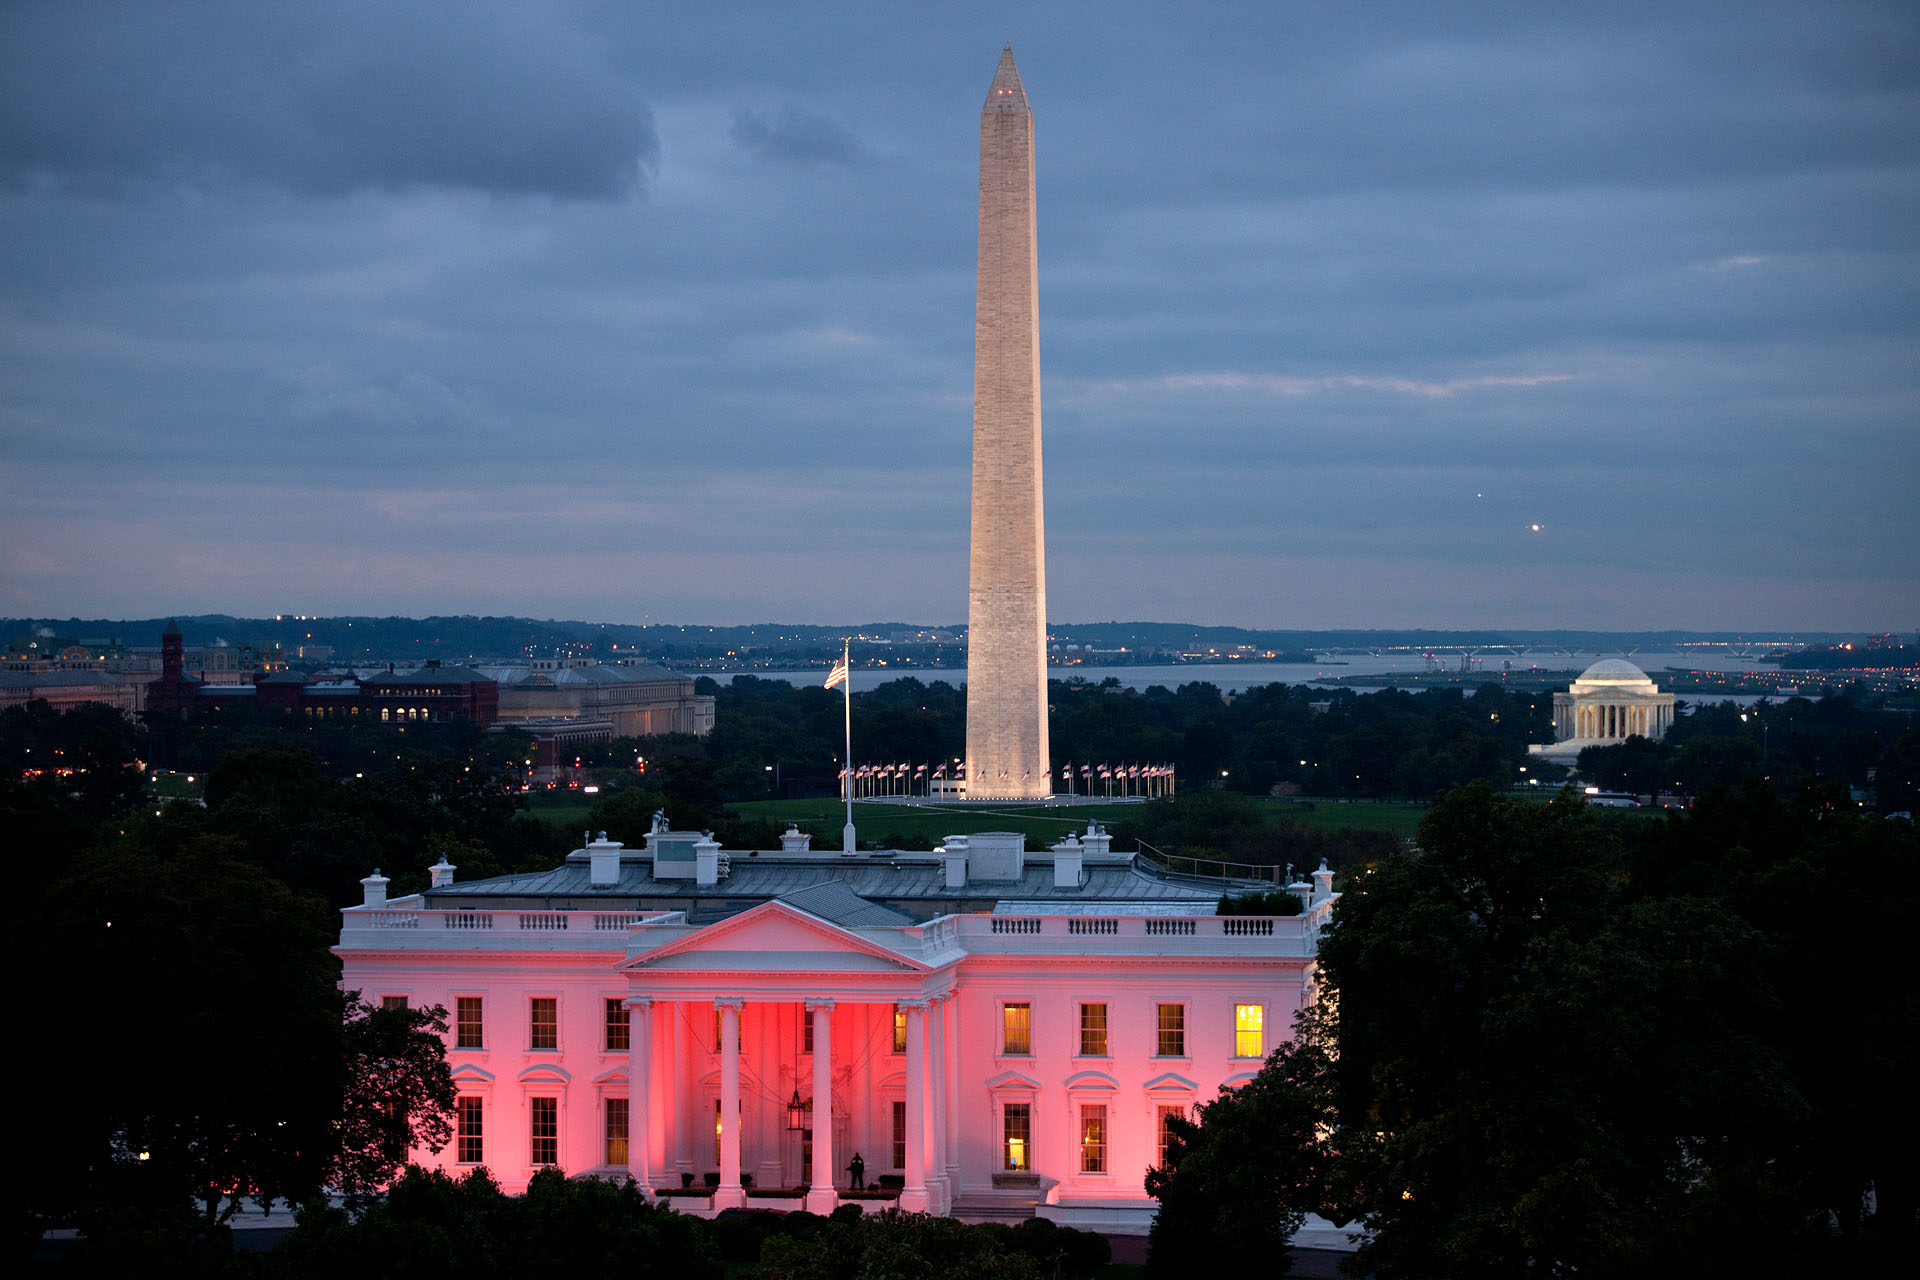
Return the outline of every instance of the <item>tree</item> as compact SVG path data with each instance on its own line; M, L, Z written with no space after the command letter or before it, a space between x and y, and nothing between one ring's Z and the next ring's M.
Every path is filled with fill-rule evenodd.
M411 1150L440 1151L451 1138L456 1091L446 1060L447 1011L439 1005L421 1009L369 1005L351 991L346 993L345 1048L346 1079L332 1182L354 1205L386 1187L406 1162Z
M1328 1059L1303 1020L1301 1037L1275 1049L1254 1079L1237 1089L1222 1088L1218 1098L1199 1106L1196 1120L1170 1116L1166 1166L1147 1170L1145 1186L1161 1205L1149 1235L1148 1275L1178 1277L1210 1272L1223 1275L1284 1274L1288 1242L1308 1213L1325 1205L1334 1148L1325 1140L1335 1121Z

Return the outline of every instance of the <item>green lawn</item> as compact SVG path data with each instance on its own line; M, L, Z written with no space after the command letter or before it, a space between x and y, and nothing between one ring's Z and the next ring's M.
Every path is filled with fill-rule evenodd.
M571 791L536 792L526 794L531 816L559 823L568 827L577 827L585 823L589 812L599 797L584 797Z
M1399 836L1413 836L1416 832L1418 823L1428 810L1429 805L1408 801L1343 800L1327 798L1301 797L1297 800L1263 800L1255 802L1271 821L1295 820L1305 827L1324 829L1348 828L1385 830Z

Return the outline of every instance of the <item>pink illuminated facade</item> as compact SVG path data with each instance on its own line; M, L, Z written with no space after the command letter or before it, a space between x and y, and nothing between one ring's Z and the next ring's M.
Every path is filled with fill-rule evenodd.
M1159 1160L1163 1118L1253 1074L1310 995L1315 941L1332 905L1331 872L1295 887L1308 909L1295 917L1216 916L1220 882L1169 876L1111 849L1098 826L1043 853L1025 853L1019 835L954 836L938 850L816 854L793 832L779 851L723 851L708 837L658 826L641 850L595 840L554 871L457 885L444 865L426 894L388 902L378 873L366 880L367 903L343 912L344 982L367 997L446 1007L451 1021L449 1056L459 1091L459 1137L429 1162L454 1170L483 1163L511 1190L541 1167L632 1177L654 1190L714 1189L674 1201L694 1213L745 1204L830 1211L848 1191L850 1160L861 1155L867 1185L896 1193L899 1207L993 1219L1039 1213L1074 1225L1140 1230L1152 1215L1142 1174Z

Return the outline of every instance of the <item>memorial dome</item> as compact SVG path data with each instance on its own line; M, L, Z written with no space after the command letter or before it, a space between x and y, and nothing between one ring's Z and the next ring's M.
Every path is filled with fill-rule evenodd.
M1603 659L1588 667L1575 682L1575 688L1625 687L1644 688L1650 692L1654 683L1643 671L1633 664L1621 659Z

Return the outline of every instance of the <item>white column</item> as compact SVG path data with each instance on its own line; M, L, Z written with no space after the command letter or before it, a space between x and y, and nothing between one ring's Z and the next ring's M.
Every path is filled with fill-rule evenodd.
M945 1166L950 1212L952 1195L957 1191L959 1180L959 1161L958 1132L960 1121L958 1064L961 1059L959 1044L959 1022L956 993L949 993L942 1003L941 1008L946 1028L943 1070L945 1085L945 1138L943 1158Z
M833 1148L832 1109L831 1100L833 999L807 1001L804 1007L812 1013L813 1033L813 1145L810 1187L805 1203L808 1211L823 1215L831 1212L838 1202L835 1190L836 1158Z
M628 1174L648 1195L652 1195L653 1113L651 1090L654 1074L652 1067L652 1001L648 999L630 999L626 1002L629 1022L629 1057Z
M928 1140L927 1162L931 1210L938 1213L946 1213L945 1140L945 1107L946 1097L945 1064L944 1000L936 997L931 1004L927 1021L929 1041L929 1083L930 1101L927 1126Z
M680 1174L694 1173L693 1157L688 1138L689 1131L697 1135L702 1127L698 1121L690 1127L687 1122L687 1114L690 1106L697 1101L697 1092L691 1100L676 1092L668 1095L668 1103L672 1108L671 1142L674 1171ZM668 1006L672 1015L670 1039L673 1082L677 1083L681 1072L686 1068L688 1048L686 1020L690 1009L701 1007L675 1001ZM697 1073L688 1078L698 1079Z
M906 1034L906 1123L905 1184L897 1205L902 1211L926 1212L930 1206L926 1184L926 1140L925 1119L927 1107L925 1079L924 1013L928 1003L924 1000L900 1001L900 1008L905 1012Z
M744 1002L739 999L721 999L714 1002L721 1015L721 1095L720 1099L721 1155L720 1186L712 1202L715 1209L744 1206L744 1193L740 1182L741 1164L740 1133L740 1013Z
M650 1171L662 1186L669 1185L673 1174L671 1135L673 1128L672 1109L676 1095L677 1065L669 1052L672 1041L671 1029L662 1024L674 1019L677 1007L669 1002L655 1002L651 1016L647 1019L649 1027L648 1150L647 1158Z

